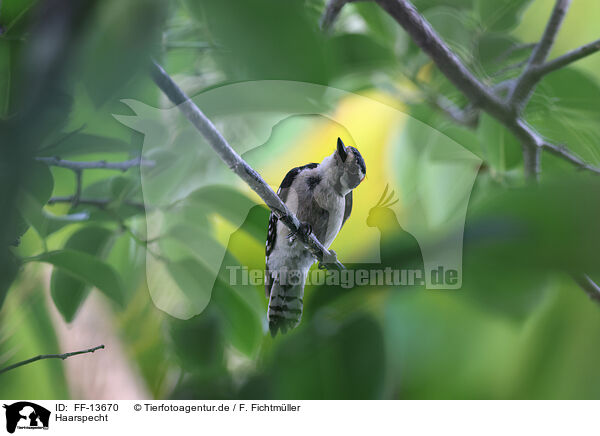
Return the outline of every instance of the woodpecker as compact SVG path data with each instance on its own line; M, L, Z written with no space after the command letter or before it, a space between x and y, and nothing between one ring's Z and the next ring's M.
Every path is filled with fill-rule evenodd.
M362 181L366 174L365 162L359 151L355 147L347 146L338 137L336 150L319 164L313 163L291 169L284 178L277 193L280 198L301 222L300 231L307 235L313 233L326 248L330 246L350 215L352 208L352 192ZM302 317L304 289L307 274L315 259L311 253L272 212L269 219L266 246L266 267L265 284L266 296L269 301L267 315L270 331L273 337L280 331L285 333L299 324Z

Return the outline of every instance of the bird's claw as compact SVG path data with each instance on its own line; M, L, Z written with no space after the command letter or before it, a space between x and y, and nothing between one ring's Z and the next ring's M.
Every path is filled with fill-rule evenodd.
M299 227L297 231L295 232L292 231L288 233L287 238L290 239L290 242L294 242L298 233L302 234L304 237L308 237L313 232L312 227L309 223L305 222L301 222Z
M306 238L307 237L311 234L312 234L312 227L309 223L305 222L301 222L298 232L303 234Z

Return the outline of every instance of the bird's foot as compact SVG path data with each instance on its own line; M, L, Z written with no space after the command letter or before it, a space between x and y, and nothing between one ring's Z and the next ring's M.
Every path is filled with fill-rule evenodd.
M305 222L301 222L298 232L302 234L304 235L302 236L308 237L313 231L312 227L309 223Z
M294 242L297 234L302 234L305 238L312 234L312 227L309 223L305 222L301 222L299 227L297 231L295 232L290 232L287 236L290 241L290 242Z

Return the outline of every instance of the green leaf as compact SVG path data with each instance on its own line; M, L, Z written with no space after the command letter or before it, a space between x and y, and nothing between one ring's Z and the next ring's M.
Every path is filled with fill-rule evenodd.
M109 0L101 3L100 13L97 14L95 24L96 32L91 33L85 48L87 52L95 55L87 57L84 66L83 80L90 97L97 107L101 106L139 72L146 66L149 57L160 42L160 24L162 20L164 11L164 3L156 0L135 0L124 2L116 0ZM145 23L139 26L135 23Z
M90 216L85 212L66 215L56 215L45 210L44 207L50 198L54 188L54 179L47 165L33 161L29 177L25 179L21 193L19 208L19 216L17 222L17 231L16 238L20 237L27 229L30 225L34 228L41 238L45 238L65 226L77 222L86 221Z
M473 30L474 24L470 17L455 7L439 6L427 10L423 15L429 21L436 31L453 50L464 59L469 59L472 53L471 48L473 44Z
M545 137L550 139L554 144L564 144L567 148L587 162L597 165L600 161L600 85L594 77L572 68L565 68L549 75L539 84L533 97L525 112L525 116L528 122ZM554 166L560 168L562 173L565 169L572 169L571 165L545 153L543 167L547 170Z
M30 13L37 0L3 0L0 5L0 26L4 27L7 33L14 32L14 27L21 27L21 26Z
M196 19L203 25L207 26L212 37L223 50L224 55L215 56L230 80L273 79L294 80L325 84L329 82L330 65L326 49L325 38L307 12L301 2L282 2L278 0L250 0L239 2L216 0L187 0L186 2ZM231 13L234 2L236 13Z
M176 354L182 367L187 370L192 372L196 372L200 371L205 372L216 369L222 366L224 362L224 349L223 334L220 318L217 313L209 308L204 313L187 320L180 320L173 318L168 319L168 331Z
M21 202L21 211L26 222L36 230L40 237L45 238L49 235L59 230L65 226L74 223L88 220L89 216L88 212L83 212L66 215L55 215L43 209L43 205L37 201L34 197L23 191Z
M2 308L3 303L10 287L17 275L19 270L20 262L9 250L5 250L0 256L0 308Z
M388 45L394 45L396 38L400 35L398 24L382 8L375 4L370 2L360 2L353 5L357 13L364 19L368 26L368 32L374 36L379 42Z
M519 143L512 133L507 130L503 125L489 115L484 113L480 117L477 132L481 148L483 151L483 157L487 164L497 172L501 174L518 165L522 162L521 151Z
M331 39L330 43L332 51L332 56L335 60L336 75L340 75L354 73L361 71L375 70L380 71L386 67L390 68L397 65L397 59L392 47L387 46L365 35L355 34L342 34Z
M46 204L51 196L54 188L54 178L48 166L43 163L35 161L31 165L29 169L30 173L23 183L23 189L35 198L36 201L42 205Z
M202 312L209 303L212 289L215 279L211 272L207 270L205 266L197 262L195 259L187 258L176 262L172 262L167 265L167 269L177 285L187 298L194 308L197 314Z
M507 31L517 26L525 9L531 2L531 0L497 0L493 1L485 0L474 0L474 7L481 24L486 31L497 32Z
M54 269L51 278L51 293L54 303L66 322L70 322L74 319L76 312L89 294L90 288L89 284L60 269ZM93 256L100 257L107 247L113 233L111 230L102 227L94 226L86 226L72 235L65 244L64 248L75 250L89 254Z
M256 203L237 190L227 186L215 185L200 188L192 193L185 199L183 212L185 216L193 222L199 217L212 213L217 213L235 225L240 225L247 216L249 211Z
M44 156L57 156L66 157L97 153L129 152L135 148L129 143L120 139L85 133L63 134L61 138L56 139L41 150L39 155Z
M477 50L476 54L477 66L482 69L484 74L492 77L496 83L500 81L515 77L521 72L521 68L507 68L508 66L515 65L527 59L530 55L532 49L522 45L522 42L504 34L486 33L481 36L477 42ZM507 71L502 72L503 69Z
M6 117L9 111L11 88L11 58L10 41L0 40L0 119Z
M428 9L439 6L441 2L438 0L414 0L413 3L418 10L418 11L422 13ZM455 0L451 2L454 7L463 9L467 8L471 8L473 0Z
M339 323L333 320L315 320L310 326L281 338L281 342L265 372L270 375L258 391L251 392L247 388L243 394L249 398L263 398L266 392L273 392L273 398L306 399L357 399L380 398L385 384L385 352L383 332L379 324L368 314L358 313Z
M465 229L465 255L471 257L479 266L494 265L497 273L514 271L516 265L530 273L556 271L585 272L589 274L599 271L597 248L600 244L600 233L597 228L600 221L600 204L597 200L600 188L598 179L583 173L573 175L562 173L556 178L547 176L537 186L527 186L489 193L471 209L472 214Z
M261 318L263 314L254 307L248 300L248 295L250 287L232 283L230 279L230 269L226 266L235 267L237 278L242 265L227 252L221 268L221 273L212 291L211 302L217 308L223 319L224 334L229 343L244 354L251 356L256 352L261 342L263 335Z
M124 301L123 295L124 295L120 279L112 267L93 256L87 253L70 249L65 249L44 253L30 260L48 263L68 274L98 288L102 292L111 300L122 306Z
M102 179L85 187L82 192L82 197L86 197L98 199L109 199L110 201L104 208L91 207L84 205L80 205L72 209L72 212L82 212L89 213L89 217L91 221L115 221L115 215L122 219L126 219L133 216L143 214L146 210L126 203L133 202L143 203L141 196L141 189L133 195L133 188L139 186L139 180L129 177L120 175ZM125 197L126 194L132 194L129 196Z

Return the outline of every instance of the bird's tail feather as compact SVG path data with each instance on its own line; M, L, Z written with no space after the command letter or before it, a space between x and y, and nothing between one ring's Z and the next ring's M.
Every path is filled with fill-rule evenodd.
M304 281L297 284L280 284L279 279L276 279L272 286L267 313L271 335L274 337L278 331L285 333L289 330L294 328L300 323L303 307Z

